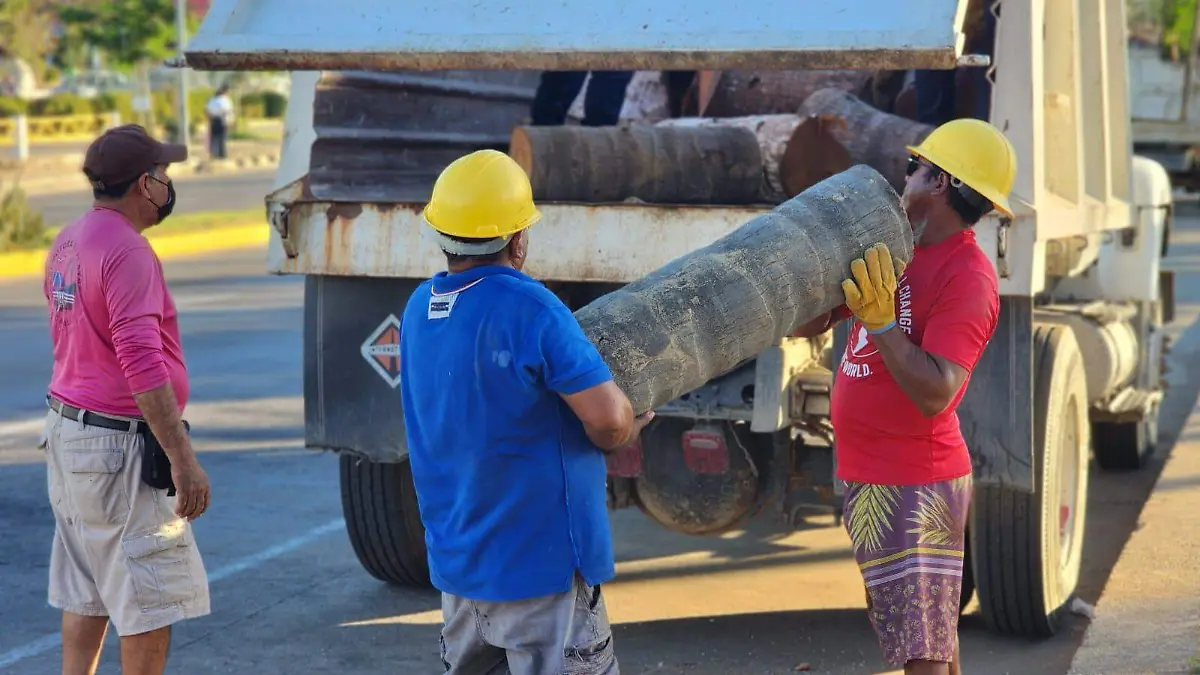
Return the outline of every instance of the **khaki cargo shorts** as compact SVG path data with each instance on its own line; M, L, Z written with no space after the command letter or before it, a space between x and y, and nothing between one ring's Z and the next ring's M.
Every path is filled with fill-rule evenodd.
M44 444L47 461L48 493L56 523L50 561L48 601L52 607L80 615L109 617L121 637L141 633L211 613L207 575L189 523L174 514L175 499L141 481L143 439L135 432L87 426L51 410L44 425Z

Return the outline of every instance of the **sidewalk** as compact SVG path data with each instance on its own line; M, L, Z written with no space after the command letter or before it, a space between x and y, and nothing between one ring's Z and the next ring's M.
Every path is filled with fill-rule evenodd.
M32 157L22 170L7 158L0 159L0 190L5 190L19 177L20 185L27 195L31 195L86 189L88 185L80 172L83 160L83 151L48 153ZM232 141L228 143L227 158L223 160L209 160L206 147L197 145L189 148L189 161L172 166L171 175L178 177L190 175L232 173L248 170L274 169L278 163L280 148L280 141Z
M1173 345L1168 395L1162 413L1163 435L1160 445L1175 444L1157 482L1140 515L1138 528L1133 532L1109 578L1083 642L1072 663L1070 675L1125 675L1200 674L1200 535L1200 407L1195 404L1200 383L1200 326L1194 325Z

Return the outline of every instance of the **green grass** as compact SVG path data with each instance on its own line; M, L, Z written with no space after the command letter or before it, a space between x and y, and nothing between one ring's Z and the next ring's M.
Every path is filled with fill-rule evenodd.
M205 211L171 216L161 224L150 229L145 233L151 238L218 228L227 225L245 224L251 222L262 222L266 228L265 211L262 207L240 210ZM39 242L21 246L9 247L9 251L42 249L48 247L62 227L61 225L47 228Z
M1193 675L1200 675L1200 657L1191 657L1189 660L1189 672Z

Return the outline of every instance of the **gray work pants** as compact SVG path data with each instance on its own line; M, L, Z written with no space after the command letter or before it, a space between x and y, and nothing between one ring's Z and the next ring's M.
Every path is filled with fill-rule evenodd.
M599 586L589 588L577 574L572 589L564 593L512 602L481 602L443 593L442 602L444 624L441 635L441 654L446 673L457 675L619 675L606 608Z

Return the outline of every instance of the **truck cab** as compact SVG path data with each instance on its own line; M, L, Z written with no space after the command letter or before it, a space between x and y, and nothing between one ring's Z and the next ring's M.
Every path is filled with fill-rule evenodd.
M1000 278L1001 319L958 411L973 461L975 485L963 606L975 594L988 624L999 633L1046 637L1056 631L1080 576L1090 463L1115 471L1142 467L1156 443L1164 325L1171 318L1169 284L1160 271L1172 196L1163 166L1132 154L1125 0L999 0L988 5L997 22L991 59L964 52L967 0L868 0L804 5L774 0L706 5L666 1L513 3L502 0L325 3L312 0L217 0L184 53L187 66L203 70L289 70L294 78L276 189L264 199L271 232L266 273L305 275L304 374L306 445L339 454L344 511L351 542L366 572L392 584L429 586L423 531L406 456L398 349L401 309L417 284L442 269L445 261L419 214L440 171L455 158L479 148L507 149L513 127L525 124L542 70L628 69L651 81L664 71L697 70L701 84L715 72L873 71L879 79L929 69L986 68L992 87L987 118L1007 135L1018 153L1013 219L990 213L975 229ZM771 517L787 528L814 508L839 514L842 487L834 478L837 436L829 421L829 392L847 340L845 324L828 336L782 339L755 357L664 406L635 448L609 462L609 508L635 507L666 528L705 537L738 527L752 517ZM536 251L524 271L548 284L575 310L770 211L779 204L694 204L542 202Z

